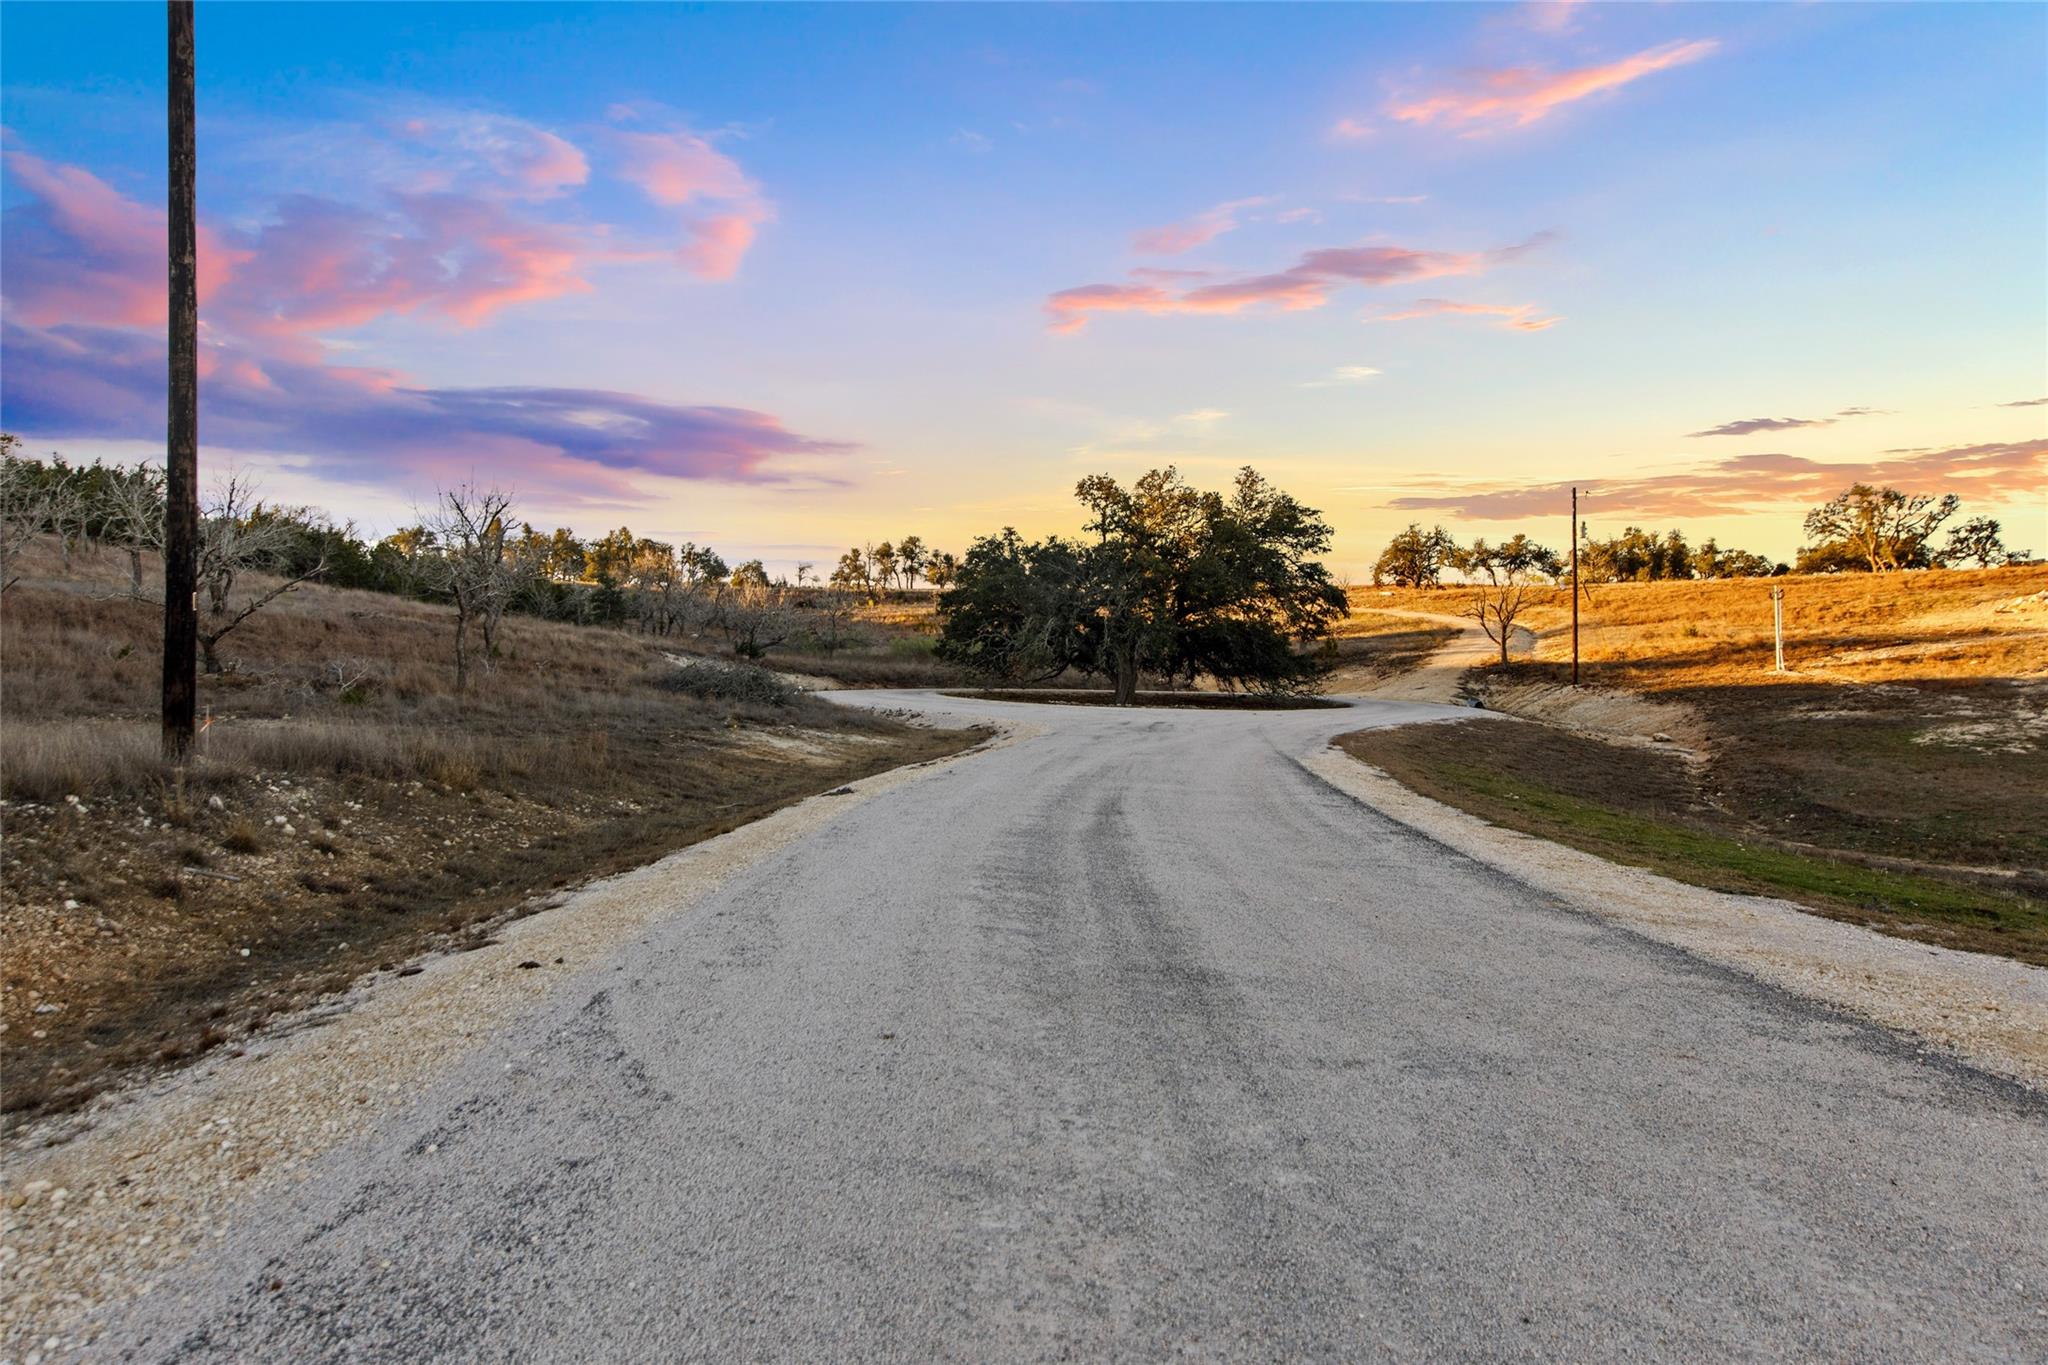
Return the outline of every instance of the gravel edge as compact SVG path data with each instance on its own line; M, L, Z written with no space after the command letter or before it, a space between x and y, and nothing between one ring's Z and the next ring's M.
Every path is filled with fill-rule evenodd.
M1810 913L1785 900L1707 890L1498 826L1414 792L1382 771L1333 746L1299 760L1310 773L1391 819L1573 907L1761 982L1906 1035L1924 1048L2036 1090L2048 1089L2048 970L2015 961L1913 942Z

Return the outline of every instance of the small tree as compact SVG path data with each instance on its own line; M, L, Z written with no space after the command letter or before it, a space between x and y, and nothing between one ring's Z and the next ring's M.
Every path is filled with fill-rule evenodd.
M214 676L225 672L218 650L222 641L261 609L327 570L334 540L348 536L348 529L322 525L308 509L270 509L257 500L254 481L233 473L218 486L202 511L198 549L197 578L206 607L196 630L203 669ZM236 590L258 574L276 578L237 598Z
M466 693L469 680L469 631L476 626L486 635L486 657L495 649L497 623L513 593L516 581L506 562L506 548L514 497L498 489L465 484L441 493L434 513L423 520L438 546L438 553L424 563L431 586L446 595L456 610L454 645L457 694Z
M131 581L131 596L141 597L143 590L143 558L146 552L162 549L165 515L165 489L163 472L145 463L131 470L114 471L101 486L97 512L102 542L120 547L128 555Z
M735 657L757 659L789 638L795 616L785 599L784 591L770 583L758 560L748 562L734 572L731 582L719 592L714 616Z
M927 580L934 588L942 592L956 580L959 572L959 558L950 552L938 551L930 554L926 562L924 573Z
M885 541L868 551L868 559L873 568L881 589L885 592L892 587L898 570L898 558L896 548L889 542Z
M1802 559L1814 563L1831 557L1828 552L1837 549L1839 558L1859 560L1875 573L1911 567L1925 567L1930 561L1927 544L1937 529L1958 511L1960 500L1956 495L1910 495L1893 488L1857 483L1830 501L1808 512L1803 529L1816 543L1802 552Z
M896 545L896 557L903 588L908 589L914 587L917 579L926 569L929 555L920 536L912 535L901 539Z
M18 457L19 439L9 433L0 433L0 593L10 588L21 578L21 556L45 530L50 518L50 498L34 464Z
M1475 592L1464 614L1472 616L1499 649L1499 662L1504 668L1509 662L1509 648L1515 621L1522 613L1538 577L1556 578L1562 567L1557 554L1519 534L1511 540L1492 547L1482 538L1457 554L1454 566L1471 580Z
M1373 567L1373 584L1378 587L1389 581L1400 587L1435 587L1440 586L1441 576L1457 552L1457 546L1451 536L1440 524L1425 532L1418 523L1410 523L1406 530L1394 536Z
M865 594L872 594L872 572L868 555L859 547L851 547L840 559L829 579L829 583L850 589L856 589Z
M1978 515L1951 530L1946 544L1936 557L1936 562L1945 567L1958 565L1968 560L1974 560L1979 567L1993 567L2013 562L2023 562L2031 557L2030 551L2008 551L2002 541L2002 526L1996 519Z

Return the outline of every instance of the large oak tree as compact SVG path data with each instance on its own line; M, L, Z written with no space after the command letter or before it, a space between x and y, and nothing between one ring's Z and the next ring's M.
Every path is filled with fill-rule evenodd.
M1228 687L1292 691L1312 680L1319 666L1301 647L1324 637L1345 609L1344 595L1315 556L1328 551L1332 530L1318 513L1244 468L1229 495L1193 488L1172 467L1148 473L1127 488L1105 474L1080 481L1075 494L1089 511L1088 540L1025 542L1011 530L976 541L960 564L955 581L942 596L941 656L997 677L1043 680L1071 671L1111 678L1119 704L1133 701L1141 673L1183 678L1209 677Z

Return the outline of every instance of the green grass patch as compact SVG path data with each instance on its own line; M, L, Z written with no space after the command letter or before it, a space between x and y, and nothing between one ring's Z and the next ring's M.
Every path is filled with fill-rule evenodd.
M1929 875L1794 848L1739 827L1714 827L1712 813L1685 800L1681 765L1635 750L1513 722L1473 721L1456 725L1369 731L1343 737L1342 747L1424 794L1509 828L1710 889L1785 898L1825 915L1908 937L2048 965L2048 902L1982 879ZM1548 779L1527 772L1535 759L1556 774Z

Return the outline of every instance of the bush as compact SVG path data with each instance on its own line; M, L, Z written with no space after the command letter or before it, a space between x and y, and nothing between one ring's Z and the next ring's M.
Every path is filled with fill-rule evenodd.
M657 687L710 701L763 704L778 707L788 706L799 694L799 689L773 672L753 665L705 660L691 660L655 671L650 678Z

